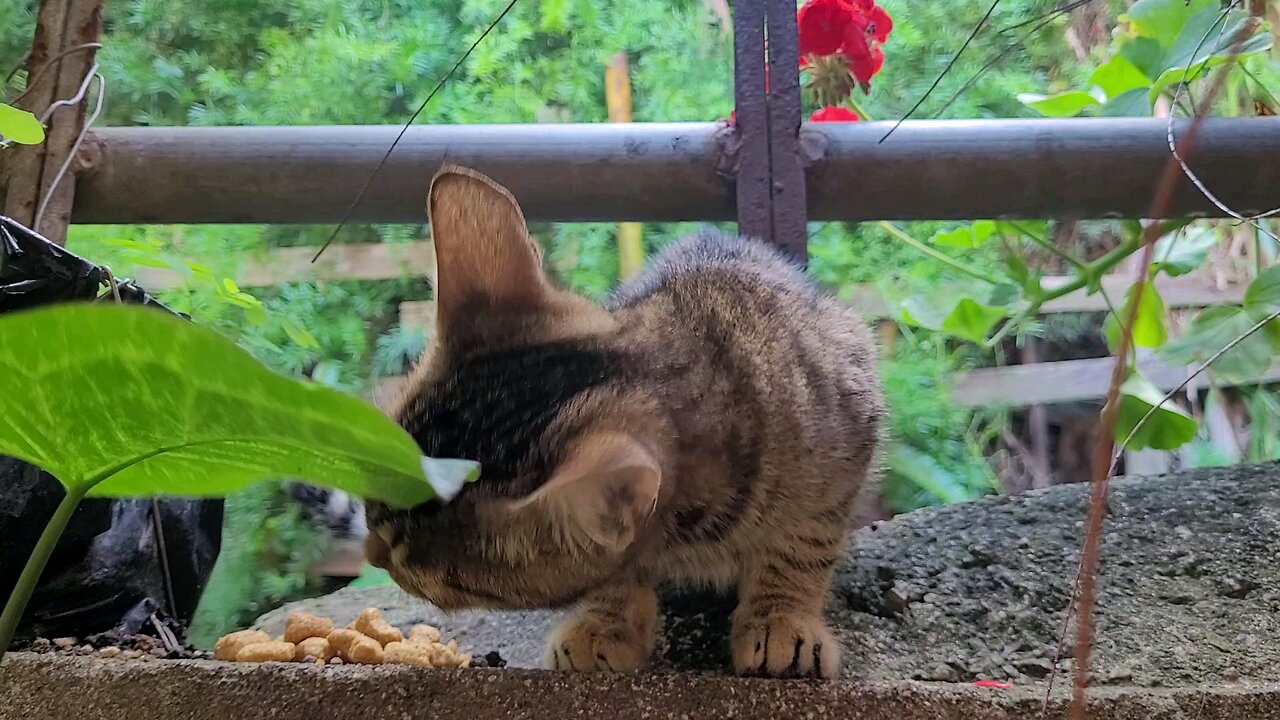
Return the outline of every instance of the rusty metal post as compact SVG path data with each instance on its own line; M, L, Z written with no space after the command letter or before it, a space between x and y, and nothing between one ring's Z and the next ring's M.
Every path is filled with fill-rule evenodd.
M741 235L773 241L769 146L769 135L765 43L765 0L742 0L733 5L734 44L735 124L739 139L736 181L738 230Z
M13 156L0 176L5 185L4 214L59 244L64 244L74 196L74 166L68 168L54 188L54 183L82 132L87 98L82 96L79 102L58 106L45 122L47 129L46 141L40 145L11 149ZM95 58L102 27L103 0L41 0L35 34L28 64L28 89L17 105L41 118L55 102L73 99L87 83ZM43 213L37 226L36 220L43 204Z
M800 57L796 5L795 0L765 0L767 14L769 86L768 90L770 167L773 242L799 261L807 263L808 249L805 173L800 154L799 135L802 115L798 63Z
M805 175L799 152L801 105L798 66L798 30L794 0L749 0L734 5L736 129L738 133L736 178L739 233L769 241L801 262L807 262L807 247Z

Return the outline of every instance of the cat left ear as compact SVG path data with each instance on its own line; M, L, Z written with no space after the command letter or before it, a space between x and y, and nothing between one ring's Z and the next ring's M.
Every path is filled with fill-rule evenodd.
M438 324L445 329L456 320L466 321L466 312L482 307L528 310L540 307L551 291L542 269L540 249L529 234L521 209L509 191L481 173L459 166L445 166L433 178L428 195L428 214L436 256L436 300Z
M651 453L636 439L623 433L601 433L591 434L578 441L550 479L520 505L538 503L562 516L565 522L572 523L569 534L577 534L594 543L614 552L622 552L634 542L655 509L661 482L661 467Z

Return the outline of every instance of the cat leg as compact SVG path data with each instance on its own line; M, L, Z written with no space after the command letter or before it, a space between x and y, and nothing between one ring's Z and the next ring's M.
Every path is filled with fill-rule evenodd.
M744 675L764 675L774 677L806 677L835 678L839 670L840 647L824 621L824 609L841 540L836 538L829 542L797 543L794 547L764 552L745 569L739 583L739 603L733 615L730 643L735 672Z
M602 588L586 598L576 614L559 625L549 638L546 650L546 663L549 668L558 670L631 672L640 668L652 653L657 615L657 600L653 588L627 584Z

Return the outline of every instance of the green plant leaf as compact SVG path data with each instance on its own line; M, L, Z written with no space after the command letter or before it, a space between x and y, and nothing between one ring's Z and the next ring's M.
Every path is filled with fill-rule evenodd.
M44 128L33 114L0 102L0 136L19 144L33 145L43 142L45 135Z
M996 224L988 220L981 220L971 224L935 233L930 239L931 244L966 249L974 249L980 247L995 234Z
M989 331L1005 314L1005 309L981 304L970 298L962 298L953 308L942 322L941 329L953 335L979 343L984 342Z
M1218 5L1217 0L1138 0L1119 18L1129 23L1132 32L1139 37L1149 38L1166 48L1170 47L1192 18L1199 13L1208 9L1216 9Z
M1108 99L1114 99L1125 93L1138 88L1146 88L1153 81L1132 62L1122 54L1116 54L1109 60L1097 68L1089 78L1089 82L1103 91Z
M1080 91L1071 91L1051 96L1027 93L1017 95L1018 101L1048 117L1072 117L1078 115L1086 109L1099 103L1098 99L1086 92Z
M1100 109L1099 114L1105 117L1144 117L1151 116L1153 99L1148 88L1145 86L1127 91L1107 101Z
M40 466L69 487L91 487L89 495L131 497L152 495L219 496L259 480L274 477L292 477L408 508L438 495L447 498L479 473L476 463L453 460L424 460L414 440L386 415L355 397L278 375L218 333L152 309L117 305L70 304L0 316L0 394L5 408L0 415L0 452Z
M1159 407L1137 431L1126 448L1132 450L1147 448L1166 450L1176 449L1195 437L1197 430L1196 420L1171 399ZM1138 372L1133 372L1121 387L1121 395L1114 433L1115 441L1122 444L1145 415L1163 399L1164 394Z
M291 318L284 318L282 325L284 330L289 337L299 346L305 349L316 349L320 347L319 343L311 332Z
M1161 348L1161 354L1168 362L1190 366L1201 362L1247 331L1262 318L1255 318L1241 306L1221 305L1205 309L1194 318L1185 335ZM1254 381L1269 368L1275 355L1280 354L1280 322L1273 321L1222 355L1211 367L1214 374L1242 384Z
M1129 40L1121 45L1119 54L1123 56L1148 77L1153 78L1158 76L1163 70L1162 62L1165 56L1165 49L1155 40L1145 37L1138 37Z
M1167 235L1159 239L1156 244L1151 270L1152 277L1159 271L1171 276L1179 276L1191 272L1202 264L1210 251L1218 242L1217 233L1210 227L1200 227L1192 231Z
M890 472L912 484L918 492L931 496L935 502L954 503L973 499L981 495L939 464L934 458L902 442L894 442L887 454L886 463Z
M1264 316L1280 308L1280 263L1267 268L1247 287L1244 299L1244 306L1258 321Z
M1165 305L1155 285L1148 281L1131 287L1126 293L1126 299L1123 307L1117 309L1121 318L1127 318L1139 286L1143 287L1133 330L1132 339L1134 346L1145 348L1158 348L1167 342L1167 333L1165 325ZM1114 352L1119 344L1120 321L1114 314L1108 314L1104 324L1104 330L1109 348Z

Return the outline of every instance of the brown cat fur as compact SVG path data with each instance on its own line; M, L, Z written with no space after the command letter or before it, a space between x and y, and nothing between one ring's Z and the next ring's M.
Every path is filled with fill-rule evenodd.
M369 502L367 554L405 589L447 610L466 607L519 608L578 606L578 613L559 627L548 642L547 662L554 669L630 671L642 666L652 650L657 614L655 585L662 582L737 587L739 599L729 640L734 668L741 674L834 677L840 649L822 619L832 571L844 543L856 499L871 473L883 407L871 338L858 315L816 289L797 267L763 244L707 232L659 252L642 275L619 289L604 308L553 286L542 273L541 256L513 196L485 176L452 166L434 178L427 202L437 257L437 330L405 396L391 412L430 456L480 460L483 476L447 505L435 501L406 512Z

